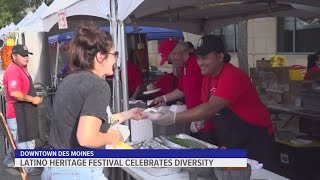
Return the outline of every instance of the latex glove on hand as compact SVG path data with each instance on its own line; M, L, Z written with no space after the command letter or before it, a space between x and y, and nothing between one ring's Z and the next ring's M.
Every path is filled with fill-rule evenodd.
M156 112L143 112L142 114L147 117L147 119L151 120L154 123L158 124L162 126L167 126L175 123L176 113L168 110L160 110L155 113Z
M190 126L190 131L193 133L197 133L201 130L200 129L204 128L204 124L205 124L204 120L199 121L193 122L192 122Z

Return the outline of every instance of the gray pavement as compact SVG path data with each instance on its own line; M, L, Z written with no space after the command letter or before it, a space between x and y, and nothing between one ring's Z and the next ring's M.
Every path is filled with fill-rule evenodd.
M9 168L7 167L2 163L4 159L5 154L5 150L4 137L3 133L0 130L0 179L3 180L20 180L22 179L20 173L17 169L13 168ZM40 176L29 176L29 180L39 180L41 179Z

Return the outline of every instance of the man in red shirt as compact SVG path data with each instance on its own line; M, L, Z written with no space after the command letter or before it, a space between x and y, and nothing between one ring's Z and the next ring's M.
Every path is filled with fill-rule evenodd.
M133 63L131 59L130 58L127 62L128 80L128 86L130 99L137 99L138 96L141 90L142 85L143 83L141 75L142 76L140 69Z
M177 88L171 92L164 95L158 97L154 99L154 104L164 104L167 102L182 98L184 97L187 108L188 110L200 104L201 102L200 97L201 93L202 75L199 67L197 64L197 59L195 55L189 54L190 50L188 45L184 42L179 42L169 39L167 39L161 42L160 42L159 46L158 51L162 58L160 64L162 65L168 60L176 67L181 69L179 82ZM190 123L186 123L184 127L184 132L189 133L190 131ZM196 118L193 120L202 120L197 118Z
M5 91L6 105L6 115L8 126L13 136L17 149L34 149L35 145L34 141L38 136L38 116L37 105L42 102L42 98L38 97L35 90L31 77L26 68L28 61L28 55L31 54L28 50L26 46L22 45L15 45L12 50L12 61L8 67L5 71L3 80L4 84ZM10 155L5 158L4 165L11 166L13 162ZM40 171L38 172L32 171L32 168L26 168L27 173L34 175L42 172ZM11 148L8 154L10 154Z
M224 46L221 39L213 35L201 37L197 46L196 53L198 56L198 65L200 66L201 72L205 76L203 79L203 90L208 92L210 96L209 101L187 111L176 113L169 111L159 111L164 115L151 119L152 121L161 125L169 125L178 122L184 123L204 119L213 119L216 133L219 145L228 148L242 148L247 150L248 157L257 160L263 164L265 168L272 171L277 169L277 155L275 151L271 118L267 109L260 99L256 90L247 74L229 63L224 63Z
M158 88L162 89L157 93L156 92L156 96L161 96L171 92L172 91L177 88L180 76L180 70L181 68L173 66L172 69L172 73L162 75L158 80L153 83L148 85L146 88L148 91L153 90Z
M133 51L130 51L128 54L127 66L128 84L129 95L130 99L137 99L141 91L142 85L143 83L141 70L134 64L133 59ZM112 76L107 76L107 78L113 78L113 74ZM120 73L121 75L121 72Z
M213 120L201 120L203 121L192 122L190 128L191 132L193 133L192 136L196 138L200 139L206 142L208 142L212 144L217 144L217 140L216 135L214 129L214 125ZM212 89L208 87L208 83L205 79L204 81L203 79L202 85L201 100L203 103L208 102L211 96L210 93L210 89ZM231 59L231 57L228 53L224 53L224 63L229 63ZM205 76L204 76L204 79L207 77Z

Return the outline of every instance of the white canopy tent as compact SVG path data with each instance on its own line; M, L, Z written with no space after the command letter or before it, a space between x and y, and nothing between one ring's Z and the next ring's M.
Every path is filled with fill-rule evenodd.
M11 24L11 25L7 27L5 33L12 32L16 33L16 40L15 44L25 44L32 53L33 51L34 55L30 56L30 60L28 70L30 74L35 82L39 82L46 85L49 85L50 79L46 74L50 71L47 59L47 55L48 51L46 46L43 46L43 44L47 44L47 37L46 33L44 33L42 20L40 17L46 10L49 7L43 2L34 13L30 12L19 22L17 26Z
M24 24L19 27L19 31L26 32L24 31L38 32L42 32L46 31L44 29L43 23L41 17L41 15L45 13L47 11L48 7L45 3L42 3L38 8L33 14L33 15L26 20Z
M152 0L145 0L139 7L132 12L130 16L126 19L126 23L133 24L163 27L167 28L183 30L183 31L198 34L203 34L208 33L217 28L227 25L245 20L264 17L269 17L290 16L310 18L319 17L320 11L320 1L316 0L255 0L188 0L180 1L164 0L160 1Z
M31 10L17 25L18 28L20 28L24 26L28 21L29 23L29 18L31 18L33 14L33 13Z
M6 26L1 33L2 34L8 35L10 33L8 32L14 31L18 28L17 27L12 21L10 24L11 25Z
M4 31L6 30L7 26L3 28L1 28L0 33L1 36L4 35Z
M120 52L121 65L124 70L122 76L123 87L124 111L128 108L127 80L125 57L124 21L128 24L137 25L145 25L176 29L197 34L207 33L219 27L246 20L256 18L274 16L292 16L308 18L319 17L320 9L320 1L316 0L224 0L133 0L72 0L68 1L60 0L55 0L49 7L48 11L42 16L47 31L49 31L53 25L58 22L58 17L57 13L61 10L65 10L67 17L78 15L86 15L104 18L110 21L111 32L113 36L115 44L115 49ZM120 111L120 93L116 92L114 96L118 103L117 110ZM119 79L118 70L115 71L116 83ZM114 87L119 91L119 83ZM119 68L120 63L116 64Z
M58 14L60 10L65 10L66 16L68 17L72 16L81 15L93 16L102 18L110 20L111 33L113 36L115 49L120 52L119 57L120 61L117 61L117 68L115 69L114 90L114 105L113 107L115 112L119 112L121 110L120 91L119 71L120 65L124 70L120 72L122 72L122 76L123 87L122 85L124 104L123 102L123 107L125 110L128 109L128 93L127 76L125 54L126 51L125 46L125 34L123 20L144 0L128 0L124 1L108 0L73 0L69 1L59 0L55 0L49 7L46 13L42 17L44 22L45 30L48 31L58 22Z

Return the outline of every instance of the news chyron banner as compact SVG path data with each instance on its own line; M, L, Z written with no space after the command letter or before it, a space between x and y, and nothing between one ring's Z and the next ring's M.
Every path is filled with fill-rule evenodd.
M172 150L156 149L143 149L139 150L15 150L15 167L247 167L247 154L245 150L235 150L227 149L229 150L213 149L201 149L181 150L176 149Z

